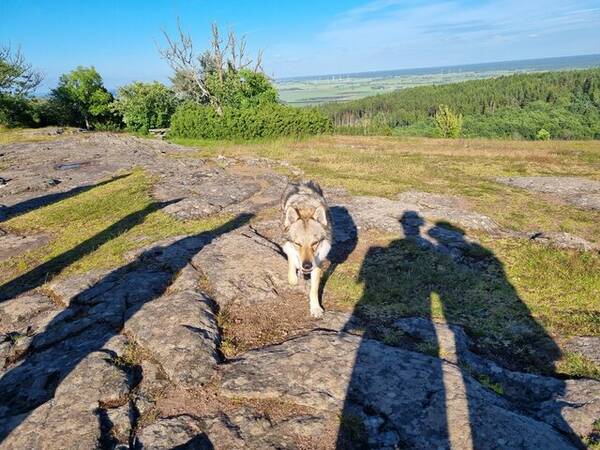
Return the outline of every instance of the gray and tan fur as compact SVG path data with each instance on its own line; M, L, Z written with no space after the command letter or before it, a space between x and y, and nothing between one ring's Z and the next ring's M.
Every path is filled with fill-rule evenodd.
M311 280L309 299L311 316L317 318L323 317L323 309L320 305L318 296L323 264L331 248L332 238L332 228L330 212L320 187L315 181L310 181L301 183L288 185L283 195L282 202L284 241L283 249L288 259L288 282L294 286L298 281L298 271L305 275L310 274Z

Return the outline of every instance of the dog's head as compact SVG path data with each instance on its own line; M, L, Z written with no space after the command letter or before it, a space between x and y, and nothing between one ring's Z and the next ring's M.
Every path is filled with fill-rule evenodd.
M328 221L327 213L324 206L319 206L315 208L298 208L290 207L285 211L284 222L284 228L287 240L293 248L299 260L299 265L302 272L306 274L311 272L314 267L319 267L322 263L330 249L329 234L328 230L330 225Z

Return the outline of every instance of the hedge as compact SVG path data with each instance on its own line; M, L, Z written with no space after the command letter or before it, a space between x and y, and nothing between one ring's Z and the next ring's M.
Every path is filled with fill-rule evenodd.
M239 108L224 107L220 116L211 106L188 102L178 107L171 120L170 136L179 137L205 139L222 139L237 138L248 139L266 137L311 135L329 132L333 129L330 120L322 113L314 109L304 108L296 108L279 104L265 104L253 107Z

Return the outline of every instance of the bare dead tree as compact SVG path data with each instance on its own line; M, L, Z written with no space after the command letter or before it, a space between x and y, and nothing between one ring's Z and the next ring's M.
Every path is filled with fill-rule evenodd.
M254 71L257 72L264 72L262 65L263 57L264 53L264 49L259 49L257 53L256 62L255 61Z
M0 48L0 94L21 95L28 95L40 84L43 79L43 74L33 68L31 64L27 63L19 47L14 50L8 45Z
M167 46L163 48L159 48L159 52L162 58L166 60L174 73L174 77L179 79L181 84L186 86L187 94L193 97L195 101L199 102L210 101L210 94L205 84L204 75L204 68L202 62L202 58L196 55L191 37L183 31L178 20L177 26L178 38L171 38L165 30L162 31L166 41Z
M224 78L223 75L223 64L225 57L227 51L229 46L229 39L224 49L222 46L223 42L217 25L218 24L214 23L211 26L212 35L210 52L214 61L214 65L220 82L222 83Z
M214 22L211 27L211 39L208 48L199 54L195 51L191 36L183 31L178 19L177 26L177 35L173 38L163 29L163 34L166 41L166 47L159 49L161 57L167 61L174 73L172 80L177 90L181 90L185 95L200 103L209 103L214 106L217 112L221 115L221 107L216 97L211 94L206 82L209 75L216 74L218 81L222 84L225 79L227 71L235 72L244 69L262 72L262 65L263 51L259 50L254 61L246 56L247 46L245 35L238 39L233 29L228 31L226 39L221 35L218 25Z

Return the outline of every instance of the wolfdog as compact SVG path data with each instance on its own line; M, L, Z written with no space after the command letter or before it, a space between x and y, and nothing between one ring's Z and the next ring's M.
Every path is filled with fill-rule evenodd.
M332 228L330 212L320 187L315 181L309 181L301 183L290 183L284 192L282 202L284 241L283 249L288 259L288 280L291 285L297 284L299 271L304 277L310 275L311 281L309 299L311 317L320 318L323 314L323 309L319 303L319 289L322 272L322 265L331 248L332 238Z

